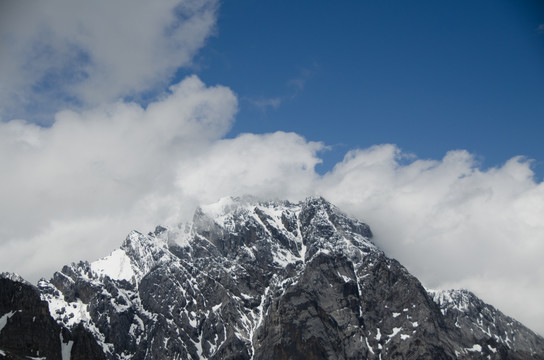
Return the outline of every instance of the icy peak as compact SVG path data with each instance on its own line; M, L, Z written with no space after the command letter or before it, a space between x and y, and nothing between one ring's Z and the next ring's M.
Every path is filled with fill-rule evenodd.
M372 233L367 225L355 219L349 217L322 197L312 196L298 203L292 203L288 201L265 201L252 197L236 198L232 197L224 198L213 204L200 207L195 213L192 226L194 233L207 240L217 247L219 251L230 256L240 255L240 250L252 254L256 249L267 248L274 258L274 262L283 266L300 260L305 261L320 251L332 253L343 252L360 261L365 254L378 249L371 243ZM242 244L238 241L233 243L230 239L243 239Z
M115 250L108 256L98 260L90 264L92 270L99 275L106 275L115 280L122 280L133 281L135 274L130 259L122 249Z
M168 243L168 230L158 225L154 232L145 235L137 231L131 231L126 238L119 249L114 250L110 255L95 261L90 264L91 270L99 276L106 275L112 279L119 280L126 280L136 285L146 273L155 266L162 262L167 261L169 256Z
M233 216L239 217L243 215L247 215L253 213L256 209L262 211L270 211L272 210L280 212L285 211L296 211L298 215L302 209L321 209L328 215L347 217L338 208L320 196L311 196L304 200L297 203L293 203L285 200L265 200L249 195L245 195L241 197L223 197L216 202L199 207L195 213L195 217L205 215L214 220L220 224L226 217Z
M201 206L197 209L197 213L201 213L206 215L215 220L221 221L225 217L231 215L239 215L251 213L256 208L275 208L284 207L288 208L293 206L293 204L287 201L271 200L266 200L250 195L245 195L240 197L234 197L232 196L220 198L217 202Z
M171 246L176 245L182 248L194 246L194 242L205 241L212 244L216 250L228 259L256 259L262 257L259 261L275 266L285 267L287 264L305 260L320 251L334 252L343 252L360 262L365 253L377 250L370 240L372 235L367 225L355 219L350 218L322 197L311 197L298 203L293 203L286 201L264 201L252 196L226 197L214 203L197 208L192 221L173 228L157 226L154 231L145 235L137 231L130 232L120 247L108 256L91 263L91 269L99 276L106 276L118 280L126 280L136 285L152 269L161 264L175 261L179 254L173 255Z
M240 204L234 197L225 197L214 203L205 205L199 207L195 213L195 215L200 212L212 218L218 218L227 214L238 208Z

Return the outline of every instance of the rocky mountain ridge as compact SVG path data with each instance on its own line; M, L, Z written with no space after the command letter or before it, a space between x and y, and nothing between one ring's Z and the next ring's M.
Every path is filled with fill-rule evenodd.
M544 339L466 291L428 291L397 261L389 258L372 243L372 233L367 225L346 215L322 198L311 198L296 204L284 201L261 202L253 198L224 198L217 203L197 209L191 222L174 228L159 227L147 235L134 231L129 234L119 249L108 256L92 263L82 262L64 267L49 280L41 280L34 290L48 306L51 316L65 332L80 328L90 335L101 355L108 359L450 359L458 358L521 359L544 359ZM0 358L14 352L3 346L2 338L11 332L12 323L7 308L0 310ZM32 287L20 280L4 277L5 281ZM60 358L56 352L47 359Z

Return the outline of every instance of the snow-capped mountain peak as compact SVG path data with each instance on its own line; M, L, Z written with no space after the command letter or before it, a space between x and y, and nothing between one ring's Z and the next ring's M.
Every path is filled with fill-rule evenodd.
M66 266L49 281L42 280L38 285L41 296L48 303L51 316L66 329L81 327L95 340L107 359L205 359L354 358L383 359L401 357L409 359L428 358L544 358L544 340L466 291L428 291L398 262L389 258L372 243L372 233L367 225L346 215L323 198L313 197L298 203L283 201L262 201L253 197L229 198L197 208L191 222L170 228L160 226L146 235L136 231L130 233L120 247L109 255L92 263L82 262Z

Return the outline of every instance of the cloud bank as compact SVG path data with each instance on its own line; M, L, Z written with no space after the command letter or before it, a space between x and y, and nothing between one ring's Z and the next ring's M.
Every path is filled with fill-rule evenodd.
M194 75L171 87L161 99L144 108L134 103L120 102L82 112L66 111L58 113L54 125L46 128L18 120L0 124L0 165L4 170L0 186L0 260L5 270L15 271L33 280L51 273L65 263L82 259L95 260L117 247L129 230L149 231L157 224L172 224L189 219L197 205L212 202L223 196L251 194L263 197L300 200L310 195L322 195L349 213L369 223L375 233L377 244L403 263L428 286L437 288L466 287L538 331L543 332L544 314L540 304L544 294L544 266L540 256L544 253L544 184L535 182L529 161L516 156L497 168L481 169L474 156L463 150L451 151L440 160L425 160L402 152L396 145L386 144L351 151L328 174L320 175L314 170L326 145L308 141L295 133L243 134L231 139L223 138L231 126L237 107L237 99L230 89L221 86L207 87Z
M95 105L128 96L139 96L142 92L163 89L178 68L191 66L193 57L214 30L218 5L216 0L163 0L150 2L145 0L98 0L86 2L76 2L69 0L56 0L25 2L14 0L2 1L0 12L0 53L4 54L0 63L0 116L6 119L19 117L36 119L43 122L60 107Z
M177 217L184 204L170 199L177 191L175 184L177 166L194 154L200 152L227 132L237 108L237 99L229 89L222 87L206 87L197 77L190 77L171 88L160 101L151 104L145 109L134 103L118 103L79 113L68 111L58 113L54 124L47 128L19 120L0 124L0 165L3 169L0 185L0 216L1 262L5 269L12 269L32 278L52 270L62 262L101 257L123 238L128 228L148 228L166 220L171 216Z

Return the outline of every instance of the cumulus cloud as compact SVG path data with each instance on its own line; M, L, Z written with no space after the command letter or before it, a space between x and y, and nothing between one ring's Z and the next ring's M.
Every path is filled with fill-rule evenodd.
M31 2L7 0L2 2L2 14L0 18L0 51L2 58L0 65L0 112L4 119L25 116L39 117L42 113L52 114L63 106L72 105L94 105L126 96L137 96L143 91L152 91L160 86L164 86L179 67L190 65L194 55L213 31L216 21L217 0L163 0L157 1L131 0L76 2L68 0L54 0Z
M81 259L92 260L105 255L118 246L129 230L149 231L157 224L170 225L189 219L197 205L213 202L224 196L245 194L296 201L315 194L323 195L345 211L366 221L374 231L376 243L421 279L426 286L437 288L465 287L543 334L544 316L539 304L544 296L544 266L540 258L544 251L544 184L535 182L529 161L516 156L498 168L482 169L472 154L462 150L450 151L440 160L420 159L388 144L350 151L329 173L320 176L315 170L325 144L307 141L295 133L243 134L231 139L223 138L230 128L237 104L235 95L225 87L206 87L197 77L188 77L147 108L126 101L85 111L66 111L58 113L54 124L47 129L18 120L0 124L0 165L3 170L0 187L0 260L5 270L16 271L33 280L48 275L65 263Z
M198 197L198 202L207 203L215 201L219 198L227 195L238 196L250 194L266 198L277 198L298 200L311 194L317 175L314 170L315 165L320 161L316 154L323 149L323 144L314 142L308 142L299 135L293 133L275 132L277 133L259 135L253 134L243 134L233 139L220 140L211 146L208 150L181 164L178 172L177 185L186 197Z
M95 258L116 247L128 229L153 226L180 207L171 198L175 192L174 182L178 163L207 147L227 133L237 107L237 99L229 89L222 87L206 87L197 77L191 77L172 87L161 99L145 108L133 103L117 103L82 112L65 111L58 113L54 124L47 128L17 120L0 124L0 165L3 169L0 181L0 216L1 262L4 267L31 277L58 267L60 261Z

